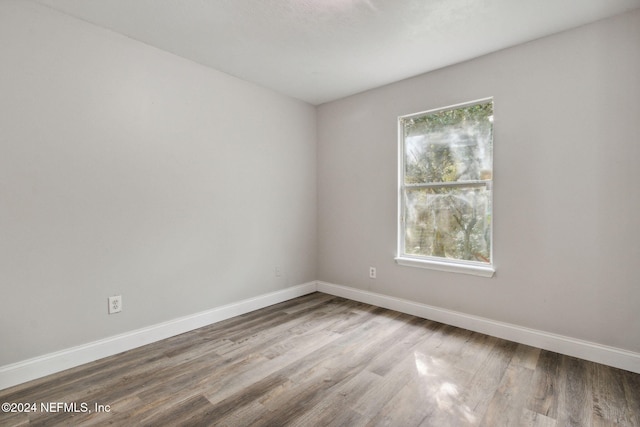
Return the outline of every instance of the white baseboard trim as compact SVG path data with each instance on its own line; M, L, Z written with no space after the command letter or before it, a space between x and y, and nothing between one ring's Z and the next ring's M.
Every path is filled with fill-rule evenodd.
M376 293L324 282L311 282L273 292L215 308L205 311L78 346L0 367L0 390L129 350L262 308L317 291L405 313L520 343L638 373L640 373L640 353L634 352L555 334L523 327Z
M92 342L8 365L0 367L0 390L20 384L93 361L129 350L183 333L262 308L308 294L316 291L316 282L307 283L236 302L191 315Z
M371 292L324 282L317 282L317 291L409 314L504 339L583 359L634 372L640 374L640 353L603 345L591 342L502 322L406 300Z

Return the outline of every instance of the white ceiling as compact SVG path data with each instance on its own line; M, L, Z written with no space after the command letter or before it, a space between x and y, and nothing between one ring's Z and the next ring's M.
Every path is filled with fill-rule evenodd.
M640 7L640 0L242 0L35 0L42 4L226 73L316 105L462 61Z

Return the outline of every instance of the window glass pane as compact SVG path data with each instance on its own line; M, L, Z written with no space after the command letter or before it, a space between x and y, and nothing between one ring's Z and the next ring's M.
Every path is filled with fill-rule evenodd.
M491 246L491 192L485 186L475 187L437 187L405 190L405 211L404 246L406 255L437 257L490 263Z
M420 116L402 119L404 142L404 168L405 184L444 182L458 182L482 180L491 180L492 174L493 106L491 102L429 113Z

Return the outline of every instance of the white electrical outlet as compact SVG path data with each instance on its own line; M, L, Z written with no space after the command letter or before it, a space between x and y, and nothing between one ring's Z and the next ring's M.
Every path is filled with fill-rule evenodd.
M112 314L121 312L122 310L122 297L123 296L119 295L118 296L114 296L108 297L108 314Z
M371 279L375 279L376 277L376 268L374 267L370 267L369 270L369 276Z
M274 271L275 277L281 277L282 273L280 267L278 266L276 266Z

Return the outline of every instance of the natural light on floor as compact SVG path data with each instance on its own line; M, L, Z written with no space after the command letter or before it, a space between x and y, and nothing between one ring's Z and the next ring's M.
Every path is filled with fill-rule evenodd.
M446 362L440 359L429 356L415 350L414 355L416 369L422 381L420 385L422 396L426 401L435 401L439 411L444 411L448 414L456 417L458 425L469 425L476 424L476 417L468 406L462 403L460 396L461 391L458 385L451 381L447 377L446 372L449 368Z

